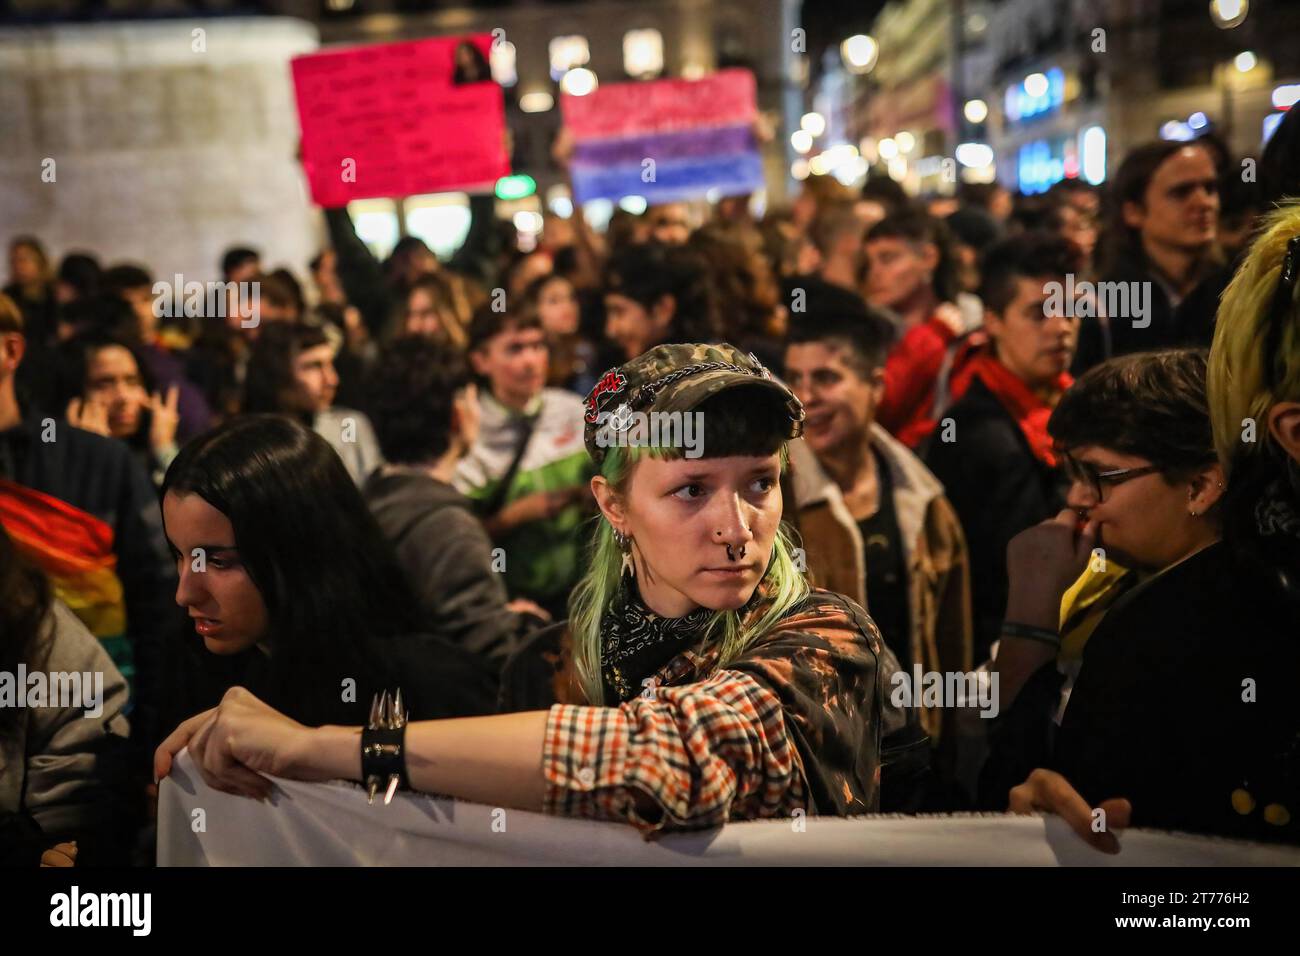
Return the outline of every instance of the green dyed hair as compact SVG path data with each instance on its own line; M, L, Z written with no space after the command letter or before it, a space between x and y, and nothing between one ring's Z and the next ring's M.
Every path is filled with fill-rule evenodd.
M704 457L763 456L779 453L782 474L788 466L786 443L789 416L779 399L765 391L740 386L721 393L698 406L704 414ZM591 545L587 571L574 590L567 605L576 673L587 700L599 704L605 698L600 666L601 646L600 619L619 589L622 557L609 522L600 517ZM783 522L778 529L769 563L759 586L770 587L771 605L758 619L746 626L737 610L717 611L706 626L707 641L721 643L720 667L734 661L806 597L810 589L805 575L795 564L793 531ZM676 460L684 457L685 449L679 447L635 446L608 448L600 473L619 494L625 493L636 463L647 456L662 460Z

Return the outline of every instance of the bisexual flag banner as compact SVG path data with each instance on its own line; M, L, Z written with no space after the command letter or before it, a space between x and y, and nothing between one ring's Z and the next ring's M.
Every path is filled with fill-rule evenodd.
M678 79L605 85L584 96L563 95L561 101L565 125L575 139L570 168L575 201L582 203L597 199L617 200L631 195L643 196L650 204L700 198L716 189L716 196L743 194L764 186L762 165L752 127L756 114L756 88L753 73L744 69L727 69L697 81Z

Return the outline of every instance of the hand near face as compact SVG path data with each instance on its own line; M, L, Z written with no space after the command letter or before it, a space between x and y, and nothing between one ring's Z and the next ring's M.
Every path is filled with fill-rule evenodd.
M1083 840L1101 852L1116 854L1120 852L1120 844L1112 830L1128 828L1131 821L1132 806L1127 799L1118 798L1105 800L1098 807L1102 815L1095 814L1094 810L1060 773L1039 768L1033 771L1024 783L1010 790L1008 812L1023 815L1045 812L1060 815Z
M1058 626L1061 597L1086 569L1097 539L1096 522L1088 522L1082 529L1078 529L1078 514L1065 508L1055 517L1027 528L1010 540L1007 549L1007 563L1010 586L1007 619L1054 628ZM1027 605L1033 605L1032 620L1023 616Z

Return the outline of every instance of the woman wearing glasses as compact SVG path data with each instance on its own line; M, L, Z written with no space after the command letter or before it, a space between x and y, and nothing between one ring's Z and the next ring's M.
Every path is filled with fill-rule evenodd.
M1209 401L1214 443L1229 487L1217 495L1210 466L1180 482L1188 518L1219 520L1224 538L1197 546L1155 497L1143 509L1196 549L1117 600L1090 640L1053 744L1033 756L1036 769L1009 792L1010 809L1061 813L1080 835L1102 849L1119 850L1111 830L1131 824L1300 843L1300 701L1293 685L1300 669L1300 206L1287 206L1270 216L1222 300L1209 369ZM1133 553L1137 539L1121 526L1139 511L1119 508L1122 491L1161 481L1152 474L1104 490L1110 503L1089 504L1089 524L1076 539L1063 515L1054 547L1047 531L1039 531L1034 546L1046 567L1064 567L1060 554L1072 547L1080 568L1090 549L1089 535L1112 536ZM1021 690L1012 712L1031 708L1051 665L1037 672ZM1027 623L1021 639L1050 640L1044 617ZM1011 716L1003 730L1030 740L1032 722L1017 729ZM1008 738L994 742L995 753L1016 749Z

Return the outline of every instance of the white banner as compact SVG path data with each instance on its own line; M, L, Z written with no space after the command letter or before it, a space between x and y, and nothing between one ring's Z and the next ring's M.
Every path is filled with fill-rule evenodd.
M1300 849L1157 831L1127 830L1120 835L1122 852L1114 857L1094 851L1056 818L983 815L783 819L730 824L718 830L672 834L647 842L629 825L575 820L410 793L398 793L390 805L368 805L362 787L349 783L310 784L280 779L270 803L220 793L202 782L186 750L159 789L158 860L159 866L493 866L497 865L636 866L784 865L1133 866L1300 866Z

